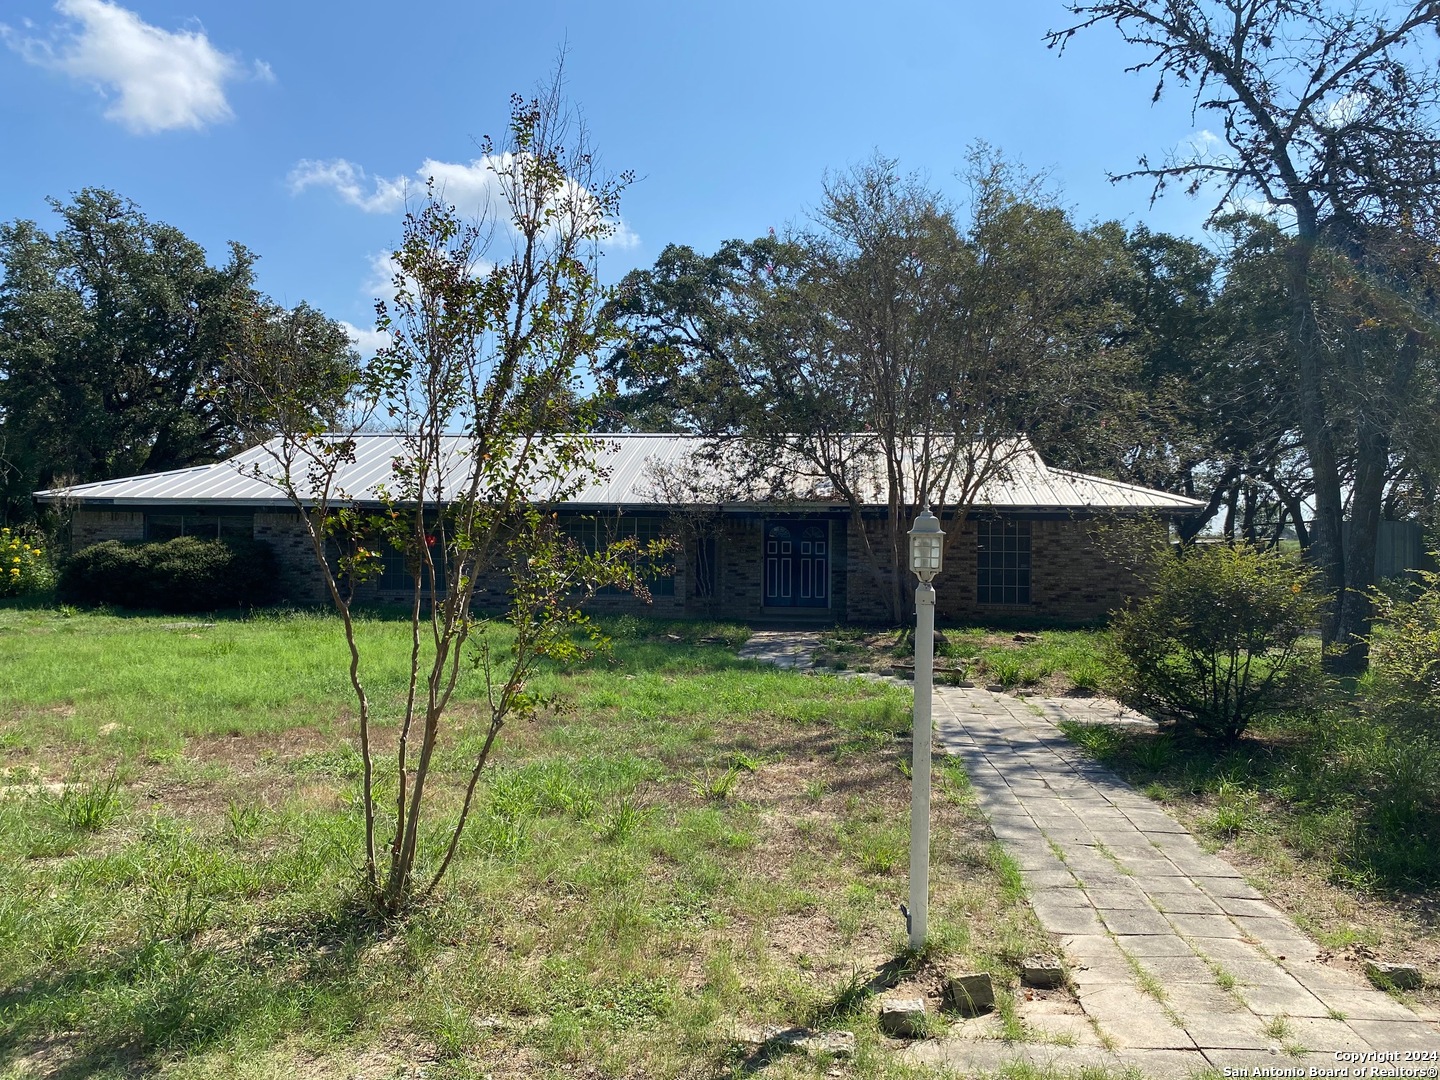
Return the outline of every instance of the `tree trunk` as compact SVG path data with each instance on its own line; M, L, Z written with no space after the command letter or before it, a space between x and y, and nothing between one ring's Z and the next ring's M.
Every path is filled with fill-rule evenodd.
M1335 623L1334 644L1344 650L1335 656L1331 669L1340 674L1360 674L1368 663L1368 640L1373 606L1368 592L1374 585L1379 528L1390 461L1391 442L1389 433L1394 421L1394 413L1407 392L1419 359L1421 344L1417 333L1406 333L1386 382L1383 400L1362 411L1358 422L1355 477L1352 495L1350 531L1346 542L1344 586Z
M1345 584L1344 550L1342 536L1343 500L1337 456L1329 424L1323 385L1324 349L1314 312L1309 275L1315 241L1313 230L1302 228L1290 251L1288 281L1292 340L1297 362L1300 424L1305 440L1315 486L1315 512L1311 527L1310 560L1321 575L1322 585L1332 600L1322 624L1322 642L1327 646L1334 641Z

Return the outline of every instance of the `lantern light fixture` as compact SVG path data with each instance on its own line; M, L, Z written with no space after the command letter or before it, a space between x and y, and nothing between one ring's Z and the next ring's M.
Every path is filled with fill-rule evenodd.
M926 508L916 519L909 533L910 543L910 568L922 582L930 582L942 570L944 535L940 520Z

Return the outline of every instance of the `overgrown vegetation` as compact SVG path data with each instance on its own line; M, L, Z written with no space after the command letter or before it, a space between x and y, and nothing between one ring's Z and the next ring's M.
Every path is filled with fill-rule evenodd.
M935 647L936 681L942 684L998 685L1007 690L1023 689L1067 693L1092 693L1099 690L1106 676L1099 645L1104 636L1095 630L1057 629L1006 631L983 627L947 627L937 632ZM854 627L841 627L826 631L823 644L814 657L817 664L837 670L908 672L914 656L913 630L877 631Z
M1371 666L1367 683L1370 714L1408 732L1414 738L1429 746L1435 754L1434 740L1440 733L1440 572L1417 571L1412 586L1398 596L1377 592L1374 596L1380 621L1371 642Z
M0 527L0 598L32 595L49 589L53 583L53 572L48 558L40 540L26 532L22 532Z
M900 1076L866 1008L874 993L902 973L906 780L900 768L909 721L909 695L892 685L781 671L737 659L745 629L727 624L604 620L613 651L570 666L542 665L529 686L542 705L500 748L475 801L446 890L399 922L367 921L358 902L360 762L344 700L343 642L334 617L306 613L181 623L161 618L0 610L0 984L0 1074L230 1076L385 1074L420 1065L428 1076L727 1075L753 1052L732 1040L734 1024L842 1026L858 1032L855 1076ZM936 762L931 956L1011 976L1026 954L1047 947L953 762ZM358 612L356 630L376 660L370 682L381 733L392 732L407 688L408 620ZM438 818L458 807L485 723L482 679L467 668L456 689L457 744L439 749L432 778ZM767 1076L820 1076L829 1065L799 1057L769 1066ZM695 778L729 776L724 795L695 790ZM423 830L426 858L444 845L442 830Z
M1287 554L1247 546L1214 544L1187 547L1177 557L1157 560L1151 590L1117 614L1112 625L1110 659L1113 688L1126 703L1155 710L1193 731L1234 742L1256 717L1299 708L1317 700L1322 682L1318 650L1306 637L1318 625L1322 604L1312 588L1313 574Z
M207 539L187 535L159 543L127 544L112 540L86 547L67 560L60 573L56 597L65 602L81 605L109 604L127 608L176 612L209 612L230 608L263 606L275 599L279 572L271 547L261 542L238 539Z

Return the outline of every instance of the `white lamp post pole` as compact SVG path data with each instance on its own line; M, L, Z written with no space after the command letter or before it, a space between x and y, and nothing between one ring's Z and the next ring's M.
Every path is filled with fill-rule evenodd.
M945 535L939 520L927 509L918 516L910 533L910 567L920 580L916 590L917 622L915 644L913 733L909 903L907 912L910 948L918 951L924 944L928 927L929 847L932 725L933 652L936 594L931 582L941 568Z
M910 915L910 947L918 951L927 936L929 875L933 652L936 593L929 581L921 581L916 590L917 627L916 631L912 763L912 786L909 905Z

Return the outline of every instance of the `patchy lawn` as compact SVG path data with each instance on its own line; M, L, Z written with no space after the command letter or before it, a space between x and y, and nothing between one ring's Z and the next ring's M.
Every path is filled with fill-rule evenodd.
M1440 807L1416 792L1424 778L1411 770L1434 767L1397 761L1383 734L1338 709L1313 719L1282 717L1258 723L1233 747L1168 731L1135 734L1095 725L1070 725L1067 734L1137 787L1162 803L1203 841L1234 864L1323 947L1331 961L1360 971L1366 958L1417 964L1427 976L1428 988L1402 998L1440 1011L1440 906L1434 886L1440 881Z
M764 1057L735 1037L736 1028L799 1025L856 1030L858 1054L842 1064L788 1054L763 1067L765 1076L906 1075L874 1025L870 994L885 982L923 987L944 958L1010 979L1022 956L1047 945L953 762L936 761L931 955L907 958L898 907L906 893L909 693L893 685L772 670L736 658L743 627L615 620L613 653L536 680L548 706L534 721L508 729L442 898L400 924L374 925L356 910L359 769L338 625L313 613L211 621L0 609L0 1050L0 1076L401 1076L419 1064L427 1076L717 1076L759 1068ZM405 625L376 616L362 623L362 639L383 658L368 680L383 719L402 694ZM478 732L465 684L456 709L458 728L440 763L439 805L452 805Z
M1103 668L1097 648L1098 632L1091 630L1002 630L980 627L945 627L937 631L935 650L936 677L939 682L969 683L1058 694L1097 692L1103 681ZM815 662L832 670L889 671L904 675L913 668L914 643L912 631L873 631L860 628L836 628L826 632Z

